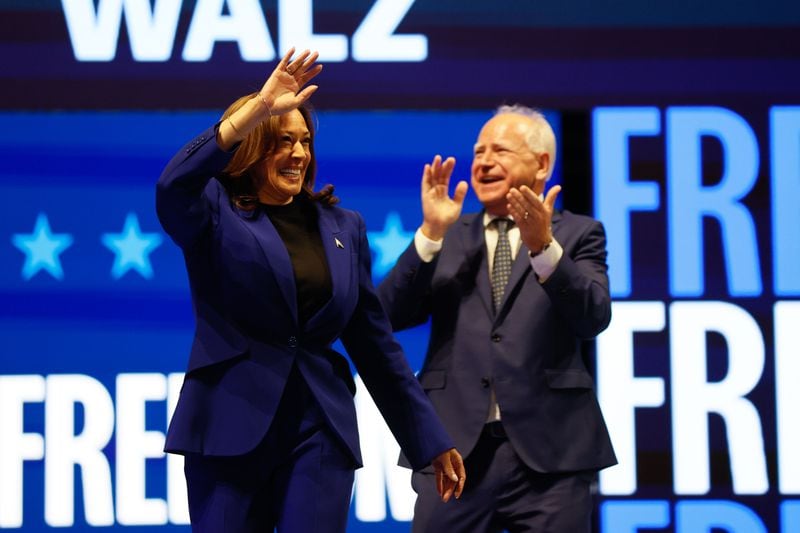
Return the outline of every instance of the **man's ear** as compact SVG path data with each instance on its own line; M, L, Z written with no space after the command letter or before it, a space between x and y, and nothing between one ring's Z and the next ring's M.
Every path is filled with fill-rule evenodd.
M545 186L545 183L550 172L550 155L546 152L535 154L535 156L539 167L535 173L533 189L536 194L543 194Z

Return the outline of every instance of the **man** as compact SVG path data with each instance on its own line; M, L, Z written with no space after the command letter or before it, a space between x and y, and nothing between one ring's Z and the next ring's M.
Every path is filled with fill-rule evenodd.
M437 157L424 168L422 183L423 222L413 241L378 290L396 331L431 320L431 339L419 379L465 458L470 479L457 505L442 506L425 471L414 473L413 484L418 493L413 531L481 532L499 530L574 533L590 531L592 505L590 487L598 470L617 463L580 348L582 340L593 338L607 327L611 313L604 230L599 222L584 216L553 210L560 187L556 185L543 195L555 161L555 135L543 115L523 106L504 106L483 126L475 146L470 182L484 209L480 213L460 215L468 183L458 183L452 198L447 192L455 160Z

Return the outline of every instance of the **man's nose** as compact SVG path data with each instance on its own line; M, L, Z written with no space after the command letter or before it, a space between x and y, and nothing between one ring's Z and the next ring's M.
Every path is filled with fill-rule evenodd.
M476 162L482 167L492 167L495 163L494 155L488 151L476 156Z

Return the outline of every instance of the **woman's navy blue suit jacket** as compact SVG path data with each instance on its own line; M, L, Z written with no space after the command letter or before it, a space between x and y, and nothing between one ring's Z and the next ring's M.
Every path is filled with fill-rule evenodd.
M167 165L157 185L157 213L164 228L184 253L197 325L184 383L167 435L166 451L220 456L241 455L255 448L269 430L293 363L297 367L324 411L328 422L352 455L354 466L361 466L352 374L346 360L330 347L339 338L414 470L421 468L453 445L409 367L374 290L371 278L371 259L362 217L354 211L314 203L319 213L319 229L332 280L333 296L305 325L299 324L294 275L290 258L278 233L263 210L245 211L233 206L224 187L215 179L233 155L218 148L213 126L187 144Z

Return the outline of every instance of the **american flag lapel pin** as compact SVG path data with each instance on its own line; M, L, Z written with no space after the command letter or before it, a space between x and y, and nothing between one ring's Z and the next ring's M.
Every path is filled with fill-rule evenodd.
M344 249L344 245L343 244L339 239L335 237L334 240L335 240L335 244L337 248Z

